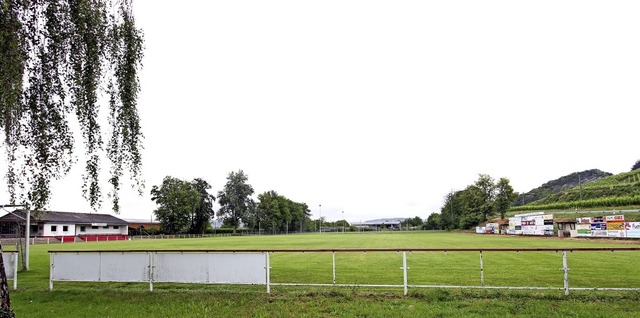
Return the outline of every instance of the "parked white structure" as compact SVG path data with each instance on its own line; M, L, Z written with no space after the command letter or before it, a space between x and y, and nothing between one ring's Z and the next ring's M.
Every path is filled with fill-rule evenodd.
M45 211L35 215L31 213L30 228L32 237L56 238L65 241L73 241L77 238L84 240L99 240L103 239L107 240L126 239L128 232L128 222L108 214L80 213ZM19 210L0 218L0 223L4 223L3 232L12 231L10 230L22 222L21 217L25 219L25 212Z

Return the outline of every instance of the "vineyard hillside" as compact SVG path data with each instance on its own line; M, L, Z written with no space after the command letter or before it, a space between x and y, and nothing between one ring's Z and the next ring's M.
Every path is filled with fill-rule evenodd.
M512 208L513 211L566 209L583 208L624 208L622 207L635 208L640 207L640 170L635 170L630 172L607 176L588 182L578 184L548 195L525 205Z
M513 204L514 207L530 204L556 194L563 192L580 185L588 184L613 175L612 173L602 171L598 169L592 169L573 173L554 180L549 181L537 188L525 193L520 194L516 199Z

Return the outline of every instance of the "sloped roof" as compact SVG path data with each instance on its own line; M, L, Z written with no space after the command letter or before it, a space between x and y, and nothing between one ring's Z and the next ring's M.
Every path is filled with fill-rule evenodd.
M133 223L150 224L160 224L160 222L156 220L144 219L139 219L129 218L125 218L127 219L123 219L129 223Z
M61 212L55 211L43 211L37 216L31 215L31 222L63 223L83 224L104 223L111 225L128 225L127 221L118 218L112 215L107 214L87 213ZM19 210L8 214L0 218L0 221L11 222L21 221L25 218L26 212Z
M402 223L404 221L410 219L408 218L384 218L386 219L381 219L369 220L362 222L353 222L350 224L355 225L398 225Z
M576 223L576 219L575 217L573 218L555 218L553 219L555 223Z

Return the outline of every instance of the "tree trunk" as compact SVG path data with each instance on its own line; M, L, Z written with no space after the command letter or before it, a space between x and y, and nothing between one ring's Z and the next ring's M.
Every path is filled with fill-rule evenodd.
M11 310L10 303L9 290L6 273L5 269L4 262L2 255L2 246L0 242L0 296L1 300L0 311L0 317L15 317L15 314Z

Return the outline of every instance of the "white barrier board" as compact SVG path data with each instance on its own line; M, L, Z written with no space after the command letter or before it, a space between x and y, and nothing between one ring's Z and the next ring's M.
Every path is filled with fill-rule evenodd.
M2 254L5 271L7 279L14 279L16 275L17 271L17 260L18 256L17 252L3 252Z
M198 283L245 284L267 284L266 256L262 253L228 253L184 252L148 252L52 252L50 263L50 289L53 281L118 282L151 282Z
M266 284L266 271L265 256L262 254L219 254L215 253L207 254L199 254L159 253L154 256L154 282L211 283L248 284Z

